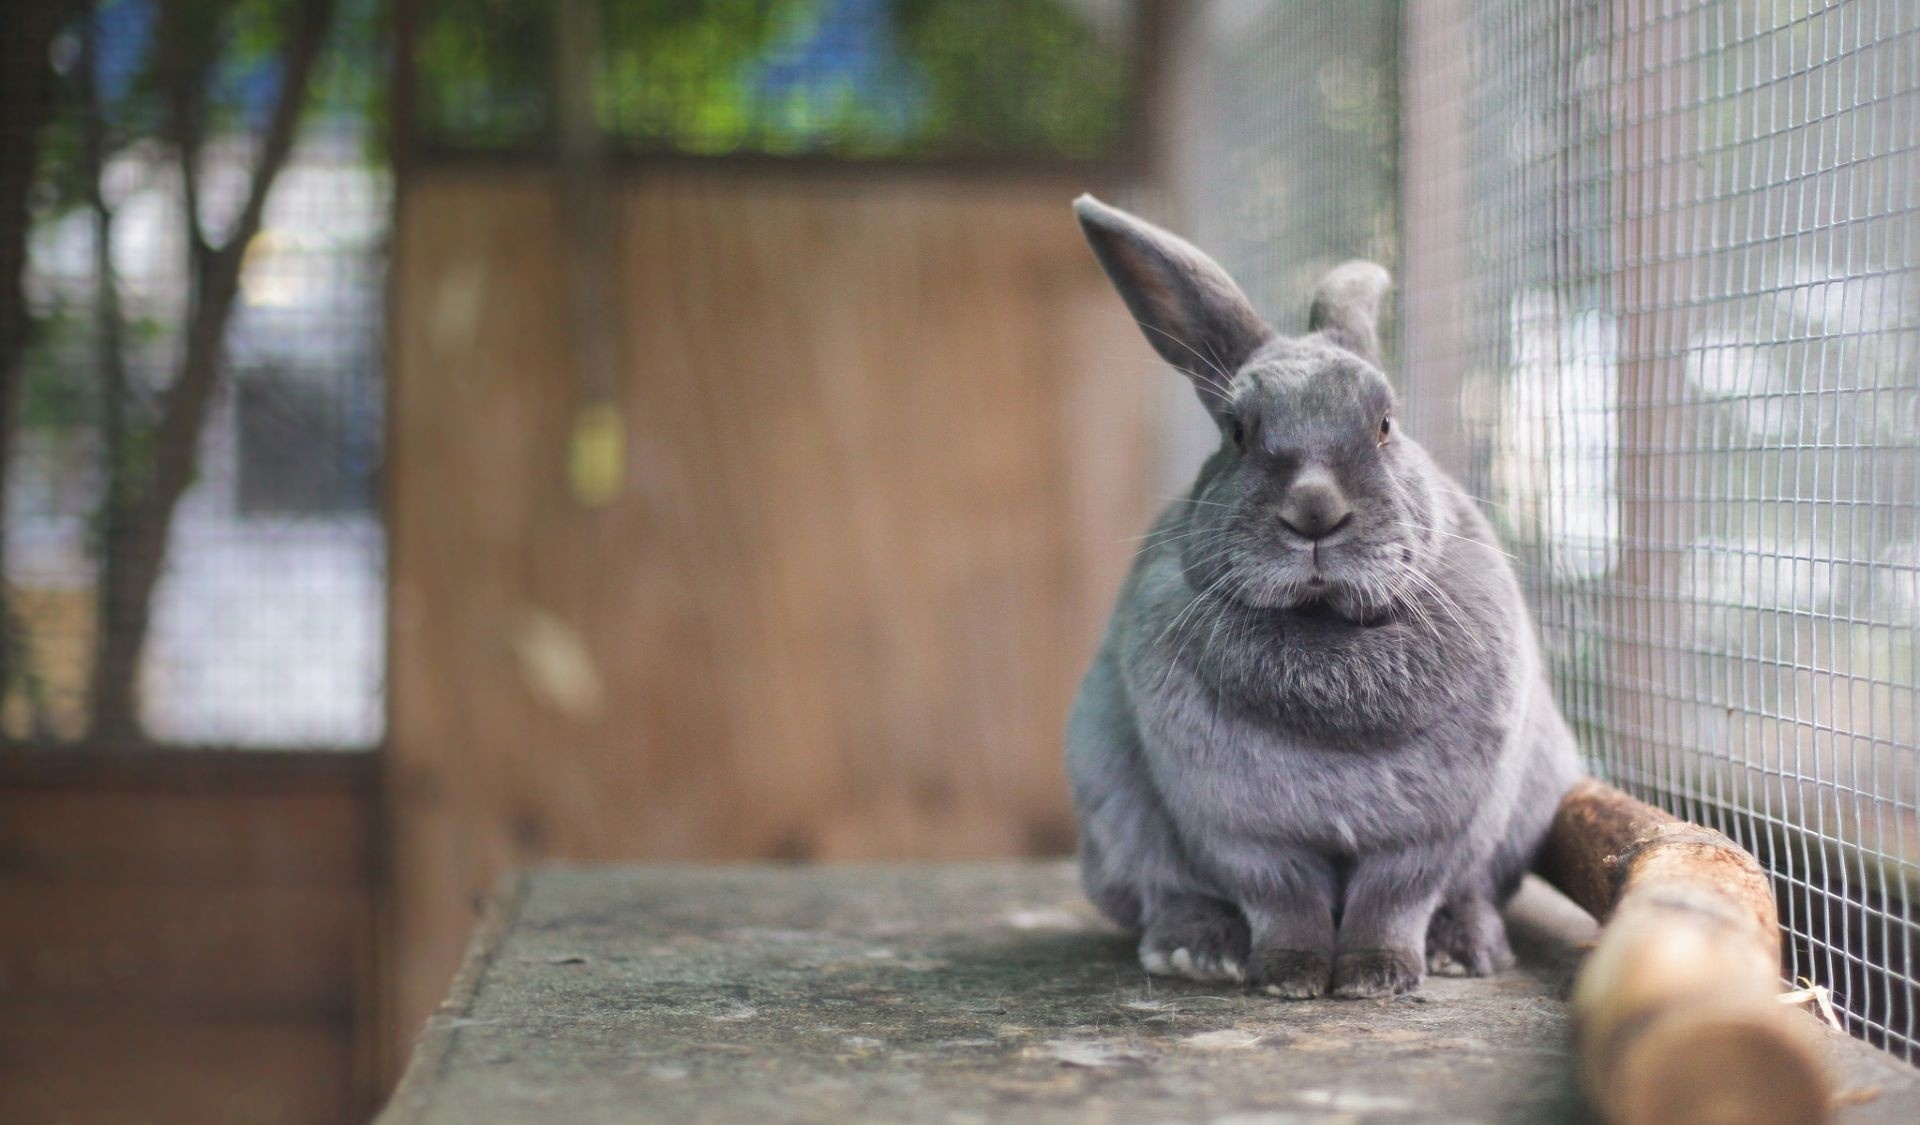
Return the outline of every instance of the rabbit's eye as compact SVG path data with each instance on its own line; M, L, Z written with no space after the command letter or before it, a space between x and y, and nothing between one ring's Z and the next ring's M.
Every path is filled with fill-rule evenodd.
M1244 450L1245 442L1245 430L1241 421L1237 418L1232 418L1229 423L1229 430L1231 439L1237 448Z
M1383 416L1379 428L1379 438L1381 443L1387 441L1391 433L1391 416Z

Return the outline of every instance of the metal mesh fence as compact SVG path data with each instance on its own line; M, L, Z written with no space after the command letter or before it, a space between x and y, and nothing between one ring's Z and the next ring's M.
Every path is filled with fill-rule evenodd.
M12 742L367 747L383 733L384 536L376 512L375 480L381 456L380 320L389 187L374 144L380 62L372 0L284 0L245 6L27 0L9 34L7 163L27 190L0 200L0 233L24 246L5 319L22 330L4 356L4 580L0 734Z
M1175 31L1164 149L1182 229L1224 265L1280 332L1304 332L1310 287L1326 269L1351 257L1370 257L1394 269L1397 263L1398 55L1401 4L1396 0L1273 3L1252 0L1194 5ZM1170 417L1162 483L1167 492L1184 488L1217 442L1217 428L1185 386L1164 381L1161 407ZM1158 201L1141 201L1150 213Z
M1565 710L1599 776L1741 841L1774 873L1789 942L1788 974L1830 988L1850 1029L1912 1060L1920 1055L1912 958L1920 933L1912 902L1920 866L1920 222L1920 6L1900 0L1425 0L1407 6L1397 35L1402 379L1411 429L1480 497L1518 557ZM1285 117L1252 133L1232 122L1229 94L1203 93L1193 117L1241 161L1283 161L1295 181L1283 196L1215 161L1191 164L1192 199L1201 235L1239 259L1292 263L1327 257L1326 231L1355 236L1334 196L1364 190L1386 208L1395 195L1300 151L1327 133L1333 110L1288 34L1332 24L1332 41L1371 41L1377 15L1366 6L1304 2L1264 6L1277 34L1218 55L1210 91L1284 90ZM1280 212L1266 232L1278 242L1234 241L1245 222L1223 215ZM1280 299L1296 302L1306 282L1288 275ZM1257 6L1222 4L1206 24ZM1381 252L1361 240L1333 254Z
M1323 271L1350 257L1370 257L1393 269L1397 262L1397 56L1400 4L1394 0L1353 0L1347 3L1210 3L1182 31L1183 46L1175 80L1182 87L1174 129L1191 231L1227 268L1281 331L1305 331L1306 296Z

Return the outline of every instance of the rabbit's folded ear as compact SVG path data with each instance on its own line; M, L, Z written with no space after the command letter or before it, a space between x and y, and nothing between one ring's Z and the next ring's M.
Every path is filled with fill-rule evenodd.
M1190 375L1210 413L1220 414L1228 401L1228 385L1235 371L1274 334L1224 269L1190 243L1126 212L1082 194L1074 203L1075 213L1096 256L1151 344L1168 362Z
M1309 316L1309 331L1323 333L1335 343L1378 365L1381 361L1377 324L1381 303L1391 284L1391 276L1384 268L1370 261L1354 260L1335 267L1324 276L1316 287Z

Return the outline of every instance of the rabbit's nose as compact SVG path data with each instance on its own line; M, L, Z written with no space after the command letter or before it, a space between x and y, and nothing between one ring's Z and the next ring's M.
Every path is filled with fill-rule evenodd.
M1310 540L1320 540L1338 531L1352 520L1352 510L1335 482L1323 470L1309 470L1302 473L1289 489L1278 513L1283 525L1295 534Z

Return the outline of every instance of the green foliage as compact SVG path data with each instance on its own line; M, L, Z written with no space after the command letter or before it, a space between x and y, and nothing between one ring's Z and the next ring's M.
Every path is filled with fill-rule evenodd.
M36 311L33 333L22 366L21 398L18 425L23 430L86 428L99 426L103 403L97 359L99 315L92 302L55 301ZM168 325L155 317L130 318L121 326L125 349L136 356L163 353L170 338ZM151 396L129 395L123 407L131 409L136 419L152 412Z
M480 149L530 147L551 131L549 74L553 45L553 18L548 5L511 0L421 0L423 10L412 48L415 74L414 107L425 138Z
M751 64L782 43L802 41L815 29L820 12L817 0L666 0L641 4L603 3L602 69L594 93L597 112L604 128L617 137L666 140L668 146L704 154L724 153L746 147L783 148L777 116L757 100Z
M19 421L21 429L68 428L94 424L97 412L99 393L91 363L75 358L88 355L92 339L93 317L91 307L73 308L62 302L44 310L36 321L23 366Z
M646 152L798 154L811 152L857 158L973 155L1091 157L1111 154L1124 141L1132 89L1132 52L1126 45L1104 42L1065 5L1050 0L875 0L867 4L819 0L600 0L600 56L592 94L599 123L619 147ZM415 48L417 129L427 143L461 150L539 149L554 135L554 14L550 7L491 0L437 0L423 15Z
M387 162L389 90L392 3L387 0L340 0L327 46L310 85L310 112L316 119L338 119L351 123L368 147L365 158L370 165L383 166Z
M1131 59L1098 43L1090 30L1059 4L1018 0L899 0L897 18L905 47L930 80L929 112L918 141L921 146L971 151L1094 157L1111 151L1124 139Z

